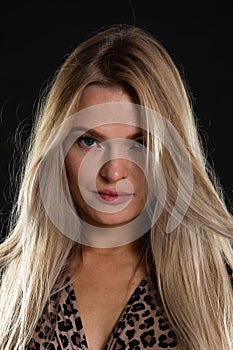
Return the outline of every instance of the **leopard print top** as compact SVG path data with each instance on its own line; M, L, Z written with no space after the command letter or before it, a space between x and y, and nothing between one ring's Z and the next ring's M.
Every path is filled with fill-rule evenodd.
M106 345L104 350L123 350L160 349L165 348L167 349L176 348L177 342L175 334L170 328L167 320L159 303L154 302L152 291L148 278L144 277L141 281L131 296L127 303L118 320ZM42 315L36 328L35 333L27 348L37 350L47 349L54 350L71 350L78 349L87 350L88 347L81 319L77 308L74 290L70 282L62 291L58 302L55 296L50 303L50 311Z

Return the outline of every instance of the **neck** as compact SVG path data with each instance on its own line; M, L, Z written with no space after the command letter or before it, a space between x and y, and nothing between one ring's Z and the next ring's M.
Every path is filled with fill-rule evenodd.
M95 256L99 258L110 259L121 259L122 257L129 256L138 256L141 251L142 245L142 240L141 238L129 243L121 246L115 247L103 248L99 248L83 245L81 247L81 253L82 257Z
M100 248L92 247L84 245L79 246L79 252L74 258L71 265L71 270L75 274L84 269L87 271L87 274L94 273L98 274L100 273L109 274L109 273L113 276L121 270L123 274L127 272L130 276L135 273L139 267L145 271L144 267L143 256L143 238L141 238L123 246L116 247L110 248Z

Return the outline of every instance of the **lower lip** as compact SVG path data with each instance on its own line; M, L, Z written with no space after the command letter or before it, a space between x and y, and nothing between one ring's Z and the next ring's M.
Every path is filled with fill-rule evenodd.
M132 198L132 196L131 194L121 195L112 195L101 193L97 193L97 195L98 199L102 199L100 200L102 201L109 204L120 204L124 203L128 201Z

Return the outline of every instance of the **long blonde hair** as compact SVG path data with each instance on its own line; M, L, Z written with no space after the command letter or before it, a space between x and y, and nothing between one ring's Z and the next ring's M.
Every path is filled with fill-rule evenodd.
M98 32L79 45L66 60L55 76L50 89L43 99L38 113L37 120L31 134L28 152L22 172L18 200L12 211L10 231L0 247L1 282L0 297L0 347L5 350L24 349L31 338L38 321L51 295L63 286L76 243L61 233L51 222L47 215L40 197L39 186L39 171L42 159L46 151L47 142L56 128L67 118L76 112L77 105L84 88L91 83L120 85L133 97L136 103L155 110L172 123L180 135L192 161L193 177L192 197L183 221L169 234L165 234L166 226L177 196L177 174L166 149L160 153L159 164L163 167L169 195L166 200L166 205L156 224L152 227L147 245L147 254L145 259L149 268L156 272L158 290L166 315L177 337L179 349L194 350L204 349L219 350L230 350L233 342L233 297L230 280L226 267L233 268L232 246L233 232L233 220L224 202L220 187L215 180L213 173L206 161L198 134L190 100L184 80L170 56L160 43L149 33L133 26L115 25ZM183 191L187 190L187 184L183 184ZM156 125L151 121L150 129Z

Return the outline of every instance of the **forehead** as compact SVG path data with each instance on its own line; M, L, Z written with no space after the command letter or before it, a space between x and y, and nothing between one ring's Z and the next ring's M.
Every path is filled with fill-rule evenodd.
M130 138L134 138L142 136L143 132L143 131L140 127L132 125L123 124L117 123L113 123L111 124L107 124L101 125L91 129L87 130L85 128L79 127L76 129L87 133L91 135L102 138Z
M99 127L102 128L102 126L107 130L107 127L105 128L105 124L111 124L116 129L120 130L120 125L115 126L114 124L127 123L133 126L138 126L137 118L138 112L135 104L133 98L129 95L124 88L118 85L111 85L91 84L85 88L82 94L78 104L77 113L78 111L77 119L77 123L83 124L82 123L84 119L86 123L94 124L89 128L91 129Z
M126 134L135 133L139 131L138 129L143 128L143 116L140 110L138 105L132 103L126 102L106 102L106 103L94 105L88 107L80 110L66 122L70 124L70 129L83 129L84 131L91 130L96 130L100 132L105 132L109 133L114 132L118 132Z
M127 93L125 89L118 85L109 85L91 84L85 88L81 96L78 107L78 111L92 106L102 104L104 103L119 102L133 103L134 102L131 96Z

